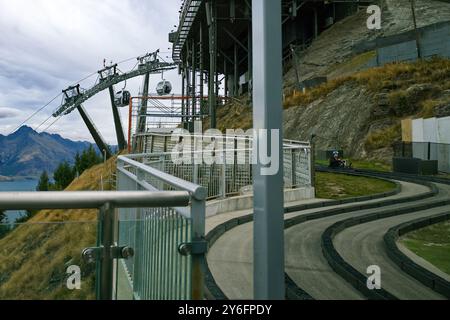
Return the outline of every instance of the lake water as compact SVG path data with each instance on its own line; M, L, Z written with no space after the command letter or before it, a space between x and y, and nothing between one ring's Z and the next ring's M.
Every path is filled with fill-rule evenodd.
M23 191L36 191L36 189L38 182L37 180L20 180L16 181L7 182L3 181L0 181L0 192ZM24 212L22 211L7 211L6 214L9 223L13 223L14 222L19 218L23 216Z

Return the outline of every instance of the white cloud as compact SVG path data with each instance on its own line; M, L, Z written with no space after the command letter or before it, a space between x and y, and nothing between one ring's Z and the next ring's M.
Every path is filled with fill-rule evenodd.
M20 113L19 110L12 108L4 107L0 107L0 119L9 119L17 117Z
M49 101L68 86L101 68L104 58L118 62L160 48L164 56L170 56L168 38L168 34L178 22L178 11L181 0L166 0L164 2L153 0L18 0L0 0L0 65L0 104L20 110L14 121L0 117L0 134L7 134L31 114ZM108 92L103 92L85 104L86 109L107 141L112 144L116 143ZM79 115L75 112L59 121L51 128L50 133L58 133L65 137L80 140L92 140ZM51 106L27 124L36 128L49 117L62 101L58 98ZM137 95L142 79L136 79L128 82L128 88L133 96ZM172 71L164 76L174 83L174 91L181 91L177 73ZM88 88L95 84L95 76L82 83L83 87ZM126 110L122 110L124 127L128 123ZM153 75L151 86L155 87L160 78ZM45 129L54 119L50 119L41 129ZM122 66L125 70L132 67L133 62L127 66Z

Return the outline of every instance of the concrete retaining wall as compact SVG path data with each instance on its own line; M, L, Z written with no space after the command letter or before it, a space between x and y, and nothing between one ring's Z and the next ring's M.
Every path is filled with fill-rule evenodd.
M418 59L418 54L416 38L416 32L412 30L403 33L387 37L379 38L373 41L360 43L354 46L353 52L357 54L373 50L377 50L377 57L368 62L367 67L380 66L388 63L404 61L413 61ZM419 42L422 55L423 58L429 58L436 56L450 58L450 22L441 22L418 29L419 35Z
M223 213L239 211L251 209L253 208L253 195L248 195L240 196L212 201L207 203L206 208L206 216L209 217ZM299 201L303 200L314 199L315 197L315 188L309 187L304 187L306 188L301 188L286 190L284 194L285 198L285 203L290 203Z

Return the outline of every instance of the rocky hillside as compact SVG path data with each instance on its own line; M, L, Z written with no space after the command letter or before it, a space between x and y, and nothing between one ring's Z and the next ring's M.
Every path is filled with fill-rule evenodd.
M91 143L85 142L76 142L63 138L59 135L52 135L45 133L38 133L26 126L24 126L14 133L8 136L0 135L0 175L10 177L38 177L44 169L48 172L53 172L60 163L65 160L72 161L77 152L81 152L89 147Z
M409 0L383 0L383 28L379 31L369 31L366 26L367 13L362 11L336 24L321 34L306 51L298 53L301 80L319 76L328 76L329 82L304 94L294 90L296 78L293 66L285 75L285 102L284 129L286 138L303 140L309 139L312 133L317 135L316 143L319 149L343 148L348 156L361 159L375 159L387 162L391 162L392 152L391 144L401 139L401 131L400 120L406 117L450 116L450 60L439 59L423 62L393 64L378 68L367 69L366 64L376 54L372 52L357 55L353 54L353 47L361 42L406 31L413 28ZM252 104L246 96L238 102L234 102L218 111L220 129L235 128L250 128L252 124ZM426 0L416 0L418 26L424 26L443 21L450 21L450 4L438 1Z
M350 74L362 70L375 53L371 53L355 56L352 49L361 42L373 40L379 37L388 36L414 29L410 0L381 0L382 8L382 29L376 31L368 29L366 25L367 13L363 10L337 23L319 36L306 51L298 52L299 62L298 68L301 81L319 76L326 76L331 79ZM418 28L443 21L450 21L450 4L432 0L416 0L416 16ZM296 80L295 68L293 68L285 75L285 87L288 92L292 90Z
M284 128L286 137L293 139L306 139L313 133L317 135L317 144L320 149L343 148L349 156L366 159L366 158L390 161L392 154L391 144L401 140L401 119L408 117L421 117L446 116L450 115L450 60L436 59L431 61L411 63L394 64L357 73L350 76L335 80L306 94L298 94L291 97L286 101L286 107Z

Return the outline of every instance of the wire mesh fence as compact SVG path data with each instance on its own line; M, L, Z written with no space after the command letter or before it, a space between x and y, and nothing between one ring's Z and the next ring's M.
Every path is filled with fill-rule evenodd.
M151 150L171 150L171 152L153 153L129 156L144 164L179 178L206 187L208 194L208 199L221 198L238 195L246 191L253 183L253 143L251 138L233 137L211 143L211 139L201 140L201 145L189 144L182 147L165 135L149 135L149 139L153 141ZM309 144L300 142L286 141L283 150L283 164L285 188L291 188L308 187L312 185L311 176L312 167L311 158L311 148ZM166 186L159 184L157 188L165 188L159 190L172 190L170 186ZM152 184L158 182L148 181ZM194 151L199 149L203 151Z
M203 276L195 273L202 272L200 268L196 268L200 262L202 254L192 255L182 255L178 250L180 245L202 241L204 236L205 212L205 198L200 187L172 176L165 171L159 171L165 167L160 165L150 167L121 156L118 161L118 189L122 191L129 190L168 191L189 191L193 196L189 207L183 208L162 207L154 208L120 209L119 214L118 239L120 246L126 246L134 248L135 254L133 258L120 262L117 268L123 270L122 275L128 281L117 281L118 285L117 292L118 296L138 300L183 300L198 299L194 292L202 294ZM162 175L155 174L157 171Z

